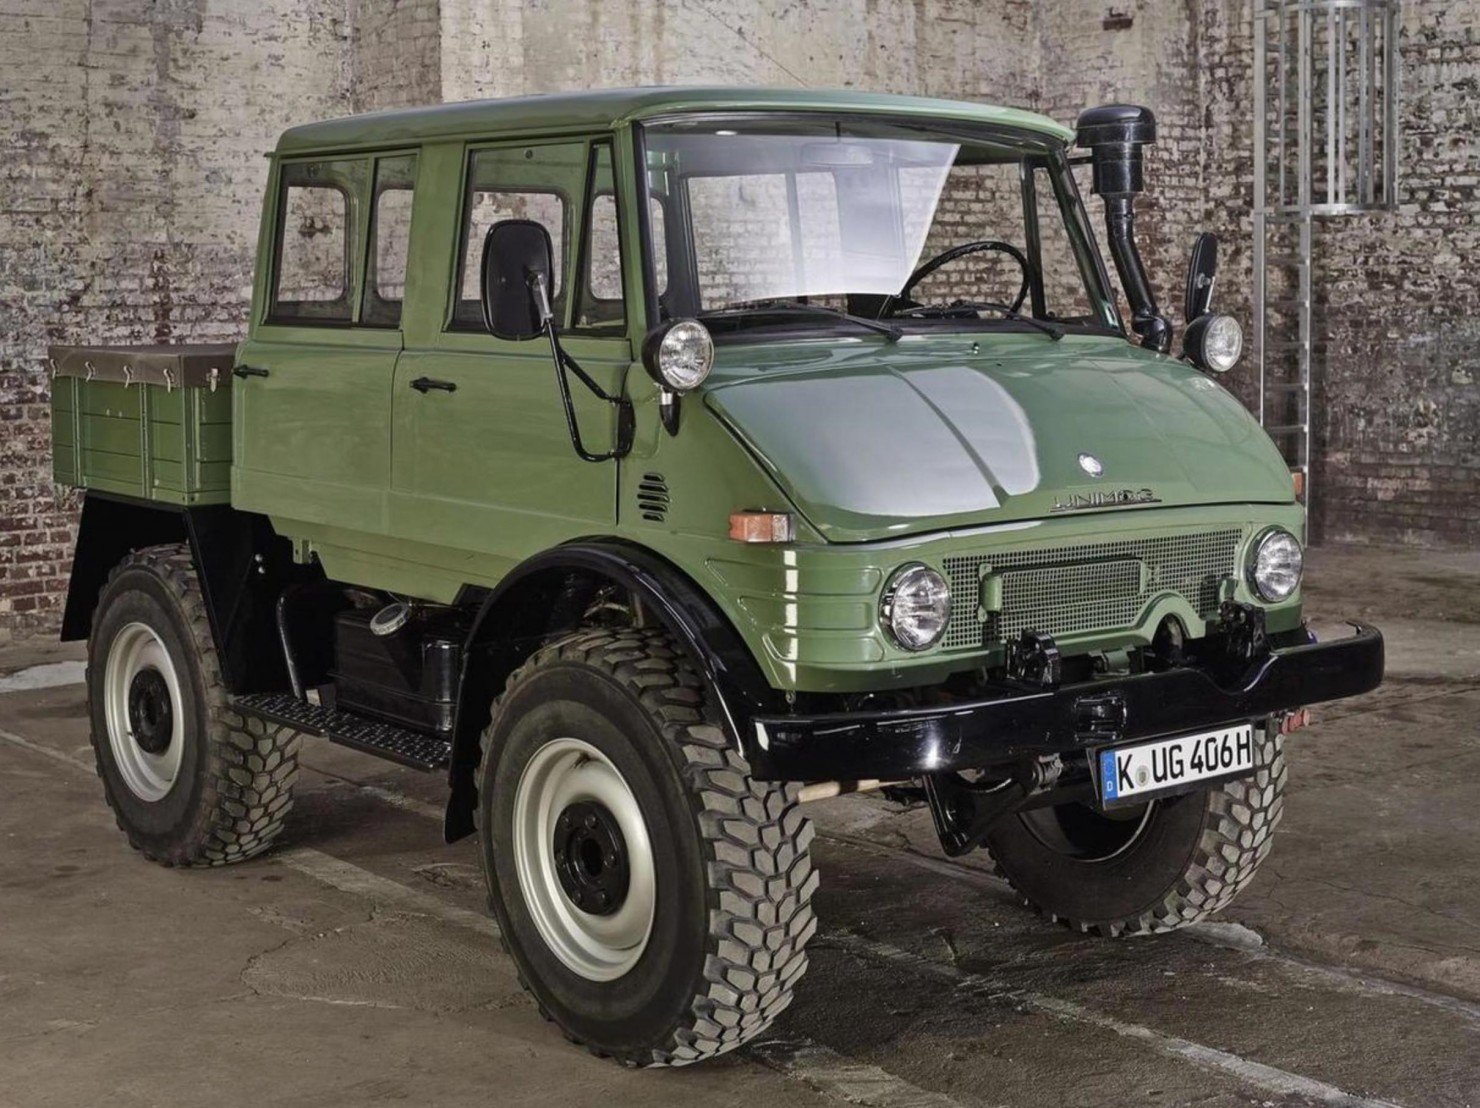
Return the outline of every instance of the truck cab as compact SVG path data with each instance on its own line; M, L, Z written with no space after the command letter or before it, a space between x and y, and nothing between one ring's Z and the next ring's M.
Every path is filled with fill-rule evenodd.
M495 915L539 1004L573 1037L628 1063L685 1064L728 1050L768 1025L789 1001L814 929L807 801L872 788L929 808L947 854L986 849L1028 902L1052 919L1111 935L1166 930L1218 911L1251 879L1283 807L1283 742L1313 703L1366 692L1382 679L1382 637L1372 628L1320 644L1301 618L1304 513L1281 455L1219 378L1239 361L1239 324L1211 310L1217 245L1205 235L1193 253L1180 354L1135 245L1134 204L1155 119L1121 104L1086 111L1074 129L1017 109L885 95L736 89L643 89L454 104L310 124L285 132L271 156L246 336L233 347L53 349L57 480L86 490L64 637L89 638L93 736L107 793L133 846L167 864L223 864L262 852L283 826L301 742L321 737L448 777L447 838L478 835ZM1087 161L1129 318L1123 317L1074 168Z

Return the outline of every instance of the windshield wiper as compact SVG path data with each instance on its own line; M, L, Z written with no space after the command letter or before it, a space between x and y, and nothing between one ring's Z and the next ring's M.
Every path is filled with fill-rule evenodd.
M1046 334L1054 341L1061 341L1066 331L1059 325L1022 314L1008 305L997 302L960 300L947 305L922 305L897 313L900 317L951 318L950 312L970 311L974 314L982 310L990 310L1000 312L1004 320L1026 324Z
M807 304L789 300L776 300L700 313L698 319L732 318L752 314L807 314L822 315L848 322L884 335L892 342L898 341L904 333L902 329L891 324L854 315L841 310L822 305Z
M1041 320L1035 317L1023 315L1018 312L1010 310L1002 317L1011 321L1024 323L1049 335L1052 340L1059 341L1063 339L1065 332L1063 328L1053 323Z

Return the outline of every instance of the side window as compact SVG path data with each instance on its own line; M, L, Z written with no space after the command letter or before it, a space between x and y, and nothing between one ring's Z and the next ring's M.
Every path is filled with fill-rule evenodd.
M593 146L588 190L589 200L581 254L586 274L578 301L574 326L602 330L620 328L625 322L618 215L614 187L611 147L605 143Z
M367 279L361 319L364 324L392 327L399 326L403 306L416 162L415 154L377 159L371 218Z
M569 198L579 193L586 172L584 142L478 150L470 156L464 207L458 285L451 326L460 330L483 330L479 288L482 247L487 230L497 221L513 218L535 220L550 232L554 253L555 317L563 318L568 282L564 280L571 216Z
M350 323L353 310L354 237L355 215L364 193L368 169L364 160L326 160L288 163L281 168L273 289L269 314L270 322L315 323Z
M585 295L588 300L605 301L620 300L623 294L616 202L614 194L606 193L593 196L588 218L588 236L589 262L587 286ZM593 319L598 310L592 309L590 314ZM581 318L587 318L587 312L583 311Z

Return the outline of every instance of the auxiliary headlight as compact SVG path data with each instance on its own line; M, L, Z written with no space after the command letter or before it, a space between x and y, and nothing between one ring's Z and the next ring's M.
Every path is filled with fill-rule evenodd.
M1251 548L1248 566L1248 583L1259 597L1268 602L1277 602L1289 598L1300 584L1303 568L1303 552L1300 544L1293 534L1281 528L1271 528L1257 538Z
M914 563L902 567L893 574L885 588L881 602L880 617L882 625L896 644L909 651L921 651L935 644L943 636L950 618L950 591L947 583L940 573L922 564Z
M1205 314L1192 321L1184 330L1183 353L1198 367L1221 375L1233 368L1241 356L1243 343L1242 329L1236 319L1227 315Z
M694 319L680 319L655 327L644 339L642 354L645 367L659 385L674 392L682 393L694 389L707 378L712 367L714 350L712 338L705 325Z

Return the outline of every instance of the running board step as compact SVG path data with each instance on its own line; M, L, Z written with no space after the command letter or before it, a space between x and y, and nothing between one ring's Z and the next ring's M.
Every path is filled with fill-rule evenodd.
M443 739L349 713L310 704L289 694L264 693L239 696L234 699L234 706L242 712L328 739L333 742L413 768L428 771L443 769L450 763L451 744Z

